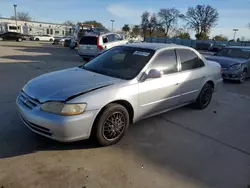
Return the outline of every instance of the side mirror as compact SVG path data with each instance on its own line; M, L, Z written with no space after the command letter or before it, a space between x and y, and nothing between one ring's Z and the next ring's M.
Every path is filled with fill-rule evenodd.
M162 77L162 72L156 69L153 69L149 70L149 72L144 74L143 79L142 77L142 81L145 81L147 79L151 79L158 78Z

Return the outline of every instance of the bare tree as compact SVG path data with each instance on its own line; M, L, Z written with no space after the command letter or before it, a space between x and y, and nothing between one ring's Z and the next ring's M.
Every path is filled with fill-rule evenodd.
M69 26L74 26L76 24L72 21L68 20L66 21L62 24Z
M196 38L199 39L204 39L208 38L208 33L210 32L211 28L215 26L218 20L219 15L216 9L209 5L198 5L195 7L189 7L187 13L186 11L186 15L182 15L182 19L183 18L187 21L187 25L196 32Z
M146 11L144 12L143 13L141 17L141 30L142 28L144 39L146 36L149 24L149 21L150 13Z
M25 21L31 21L32 19L28 12L17 12L16 18L18 19L16 20ZM12 16L9 18L14 19L15 19L15 16Z
M155 31L158 26L157 18L155 14L153 14L150 18L148 27L149 31L149 36L151 37L153 32Z
M160 11L158 13L159 21L159 25L162 29L162 30L164 33L165 37L169 35L169 31L174 28L177 24L178 19L180 16L180 11L174 8L169 9L163 8L165 9L160 9Z

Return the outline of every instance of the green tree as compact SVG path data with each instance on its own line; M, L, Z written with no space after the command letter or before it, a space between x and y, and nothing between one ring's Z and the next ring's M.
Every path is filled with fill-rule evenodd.
M130 28L128 24L126 24L122 27L122 31L126 32L127 34L130 30Z
M132 29L132 33L131 31L132 36L136 36L140 35L140 33L141 29L140 29L139 25L135 25Z
M102 23L94 20L90 21L85 21L81 23L86 24L93 25L95 27L105 28Z
M213 37L213 40L220 41L227 41L228 39L228 38L222 35L215 35L217 36Z
M205 33L198 33L200 34L195 34L196 39L199 40L208 40L209 38L209 36Z
M165 9L160 9L159 13L158 11L159 22L159 26L161 27L165 37L169 35L169 31L174 28L177 24L177 22L180 16L180 11L174 8L169 9L167 8L168 9L163 8Z
M189 33L187 32L181 32L177 35L175 35L176 38L185 39L190 39L191 38Z
M215 26L218 20L219 15L216 9L209 5L198 5L195 7L189 7L186 13L187 14L180 16L187 22L187 26L192 29L195 30L196 34L196 38L204 40L204 39L208 38L208 35L211 29L211 28Z
M17 12L16 18L18 19L16 20L25 21L31 21L32 19L28 12ZM9 18L14 19L15 19L15 16L12 16Z

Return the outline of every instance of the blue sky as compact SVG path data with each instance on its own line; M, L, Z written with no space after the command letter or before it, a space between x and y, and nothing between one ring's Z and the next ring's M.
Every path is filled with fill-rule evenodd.
M66 20L80 21L95 20L102 22L106 27L110 28L111 24L110 20L114 18L115 22L114 27L119 28L124 24L140 24L140 16L143 11L157 12L161 8L170 8L174 7L178 9L184 14L189 6L194 6L198 4L207 4L211 5L217 9L220 15L218 25L212 30L210 35L223 34L232 38L233 34L232 28L239 28L238 37L244 36L250 39L250 29L247 29L247 25L250 21L250 0L122 0L124 1L118 0L0 0L0 15L3 17L10 17L13 13L13 4L18 4L17 11L28 12L35 21L58 22L60 23Z

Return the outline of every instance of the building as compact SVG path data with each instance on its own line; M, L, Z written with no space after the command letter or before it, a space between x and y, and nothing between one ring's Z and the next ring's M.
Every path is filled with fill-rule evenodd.
M43 22L35 21L23 21L17 20L17 26L19 27L16 27L16 23L15 19L6 18L0 17L0 33L9 32L19 32L26 35L42 35L61 36L65 36L70 35L73 33L73 29L71 26L67 26L62 24L54 23Z

